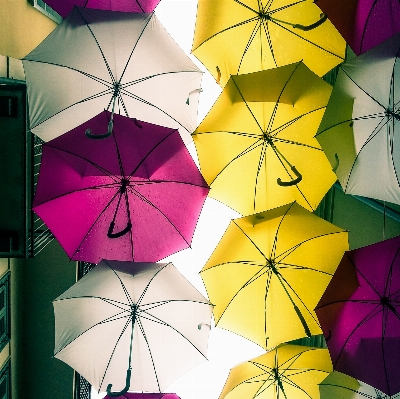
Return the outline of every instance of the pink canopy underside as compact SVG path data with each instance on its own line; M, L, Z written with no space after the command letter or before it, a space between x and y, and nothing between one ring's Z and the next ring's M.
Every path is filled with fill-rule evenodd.
M92 134L103 134L107 129L110 113L104 112L79 127L43 145L42 161L33 209L46 224L63 247L71 259L97 263L102 259L108 259L126 261L155 262L190 245L200 212L209 189L182 141L177 130L171 129L133 120L119 115L114 115L114 134L106 139L93 139L86 137L85 133L89 128ZM132 228L120 237L110 238L108 234L112 220L114 224L113 233L122 232L131 222ZM121 194L122 176L128 181L125 195Z
M123 12L146 13L151 13L156 7L161 0L45 0L45 2L59 14L63 17L67 16L74 6L97 9Z

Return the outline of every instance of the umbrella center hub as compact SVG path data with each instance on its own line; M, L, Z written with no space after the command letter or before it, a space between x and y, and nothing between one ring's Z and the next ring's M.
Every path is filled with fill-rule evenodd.
M271 19L269 14L264 12L260 12L262 11L258 12L258 17L259 15L260 19L266 20L270 20Z
M274 274L277 275L279 274L278 268L275 262L273 261L275 260L267 259L267 265Z
M114 88L113 97L118 97L120 93L120 84L121 83L117 82L114 84Z
M383 296L385 297L381 297L380 302L383 307L387 307L388 308L394 312L395 312L395 309L390 298Z
M263 138L265 142L271 145L273 145L273 142L271 136L267 133L263 133Z
M126 191L126 189L129 184L129 180L125 178L124 178L122 179L121 180L121 187L120 189L121 193L125 193Z
M388 117L392 117L396 119L398 121L400 121L400 111L394 112L393 110L387 109L385 112L386 116Z
M132 319L135 319L136 317L137 311L138 313L138 308L137 304L132 304L131 307L131 311Z

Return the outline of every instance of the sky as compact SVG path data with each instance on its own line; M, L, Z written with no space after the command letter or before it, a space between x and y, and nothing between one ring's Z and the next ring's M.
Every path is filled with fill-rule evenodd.
M167 388L164 392L175 393L182 399L218 399L224 385L230 369L236 365L260 355L265 352L261 347L235 334L212 325L209 338L208 349L208 360L186 373ZM186 278L206 297L206 291L199 273L215 248L231 220L241 215L217 201L207 198L195 231L191 248L180 252L161 261L171 261ZM190 54L194 32L197 6L197 0L161 0L156 10L156 15L168 32L199 68L204 71L198 111L198 125L205 116L221 92L221 88L215 82L213 78L196 58ZM187 146L194 159L198 164L194 143ZM102 398L106 395L93 392L92 399Z

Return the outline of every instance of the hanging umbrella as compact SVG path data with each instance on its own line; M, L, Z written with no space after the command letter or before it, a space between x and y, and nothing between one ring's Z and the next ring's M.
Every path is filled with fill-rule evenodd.
M315 2L321 10L327 15L329 19L337 29L343 36L357 56L369 50L387 39L400 32L400 4L398 0L319 0Z
M321 333L317 318L313 311L347 247L347 232L318 217L294 202L281 207L246 217L232 220L220 242L201 271L201 276L205 284L210 300L214 305L213 310L216 326L232 331L255 342L265 348L271 348L283 342Z
M310 210L315 210L323 197L337 179L318 142L314 138L330 95L332 87L314 74L302 63L296 63L273 69L249 74L232 76L211 110L193 134L202 173L212 188L210 195L243 215L259 212L295 201Z
M92 386L100 392L105 391L113 397L122 395L128 391L162 391L178 377L205 359L211 318L211 305L178 271L171 263L159 264L101 261L94 269L61 295L53 301L55 316L55 357L68 364L90 382Z
M161 0L45 0L45 2L59 14L63 17L66 17L72 10L74 6L97 9L123 12L146 13L151 13L156 7Z
M400 381L398 377L398 372L400 368L400 303L399 299L400 285L400 236L373 245L346 252L336 272L316 308L316 312L326 339L335 370L345 373L376 388L390 396L400 392Z
M332 366L327 349L313 348L305 346L286 344L278 347L265 354L235 367L231 370L219 399L235 399L250 398L269 399L292 398L301 399L319 399L318 385L328 374L332 370Z
M44 144L39 177L32 208L54 234L71 259L97 263L102 259L111 259L125 261L157 261L190 245L199 215L209 189L179 135L177 129L166 128L114 114L113 134L107 138L99 139L107 129L112 114L104 110L102 113L67 133Z
M345 54L345 42L336 29L316 5L307 0L292 1L282 0L227 0L223 1L203 0L198 3L198 7L192 52L201 61L220 84L224 86L231 75L248 73L281 66L302 60L312 71L321 76L343 61Z
M388 396L377 389L371 386L342 373L334 371L320 383L320 399L331 399L333 398L340 399L398 399L400 395Z
M327 155L336 173L345 193L369 197L400 204L400 185L399 181L400 159L399 137L400 131L400 94L399 90L400 70L398 59L400 50L400 33L387 41L358 57L342 65L339 69L337 80L316 137Z
M197 108L202 73L172 39L162 26L154 14L128 13L79 8L75 7L65 20L34 50L23 59L23 63L26 76L29 105L30 130L46 142L68 131L96 115L104 109L167 127L179 128L184 140L190 140L189 134L196 128Z
M178 395L170 393L143 393L145 392L139 393L131 393L127 392L121 396L119 396L115 399L181 399ZM111 397L116 398L108 395L103 398L106 399L110 399Z

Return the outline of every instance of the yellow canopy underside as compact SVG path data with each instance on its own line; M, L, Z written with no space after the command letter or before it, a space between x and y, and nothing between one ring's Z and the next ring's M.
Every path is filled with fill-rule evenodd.
M271 348L281 343L303 337L322 333L314 309L326 288L344 253L348 248L348 236L346 232L309 212L295 202L275 209L254 215L232 220L220 242L201 272L210 300L214 305L213 312L217 326L234 332L249 339L265 348ZM272 271L271 262L278 272Z
M306 65L320 77L345 60L345 41L330 21L324 18L321 11L313 1L307 0L296 1L292 0L244 0L239 2L234 0L199 0L192 52L206 67L215 78L224 86L231 75L248 73L276 67L303 60Z

